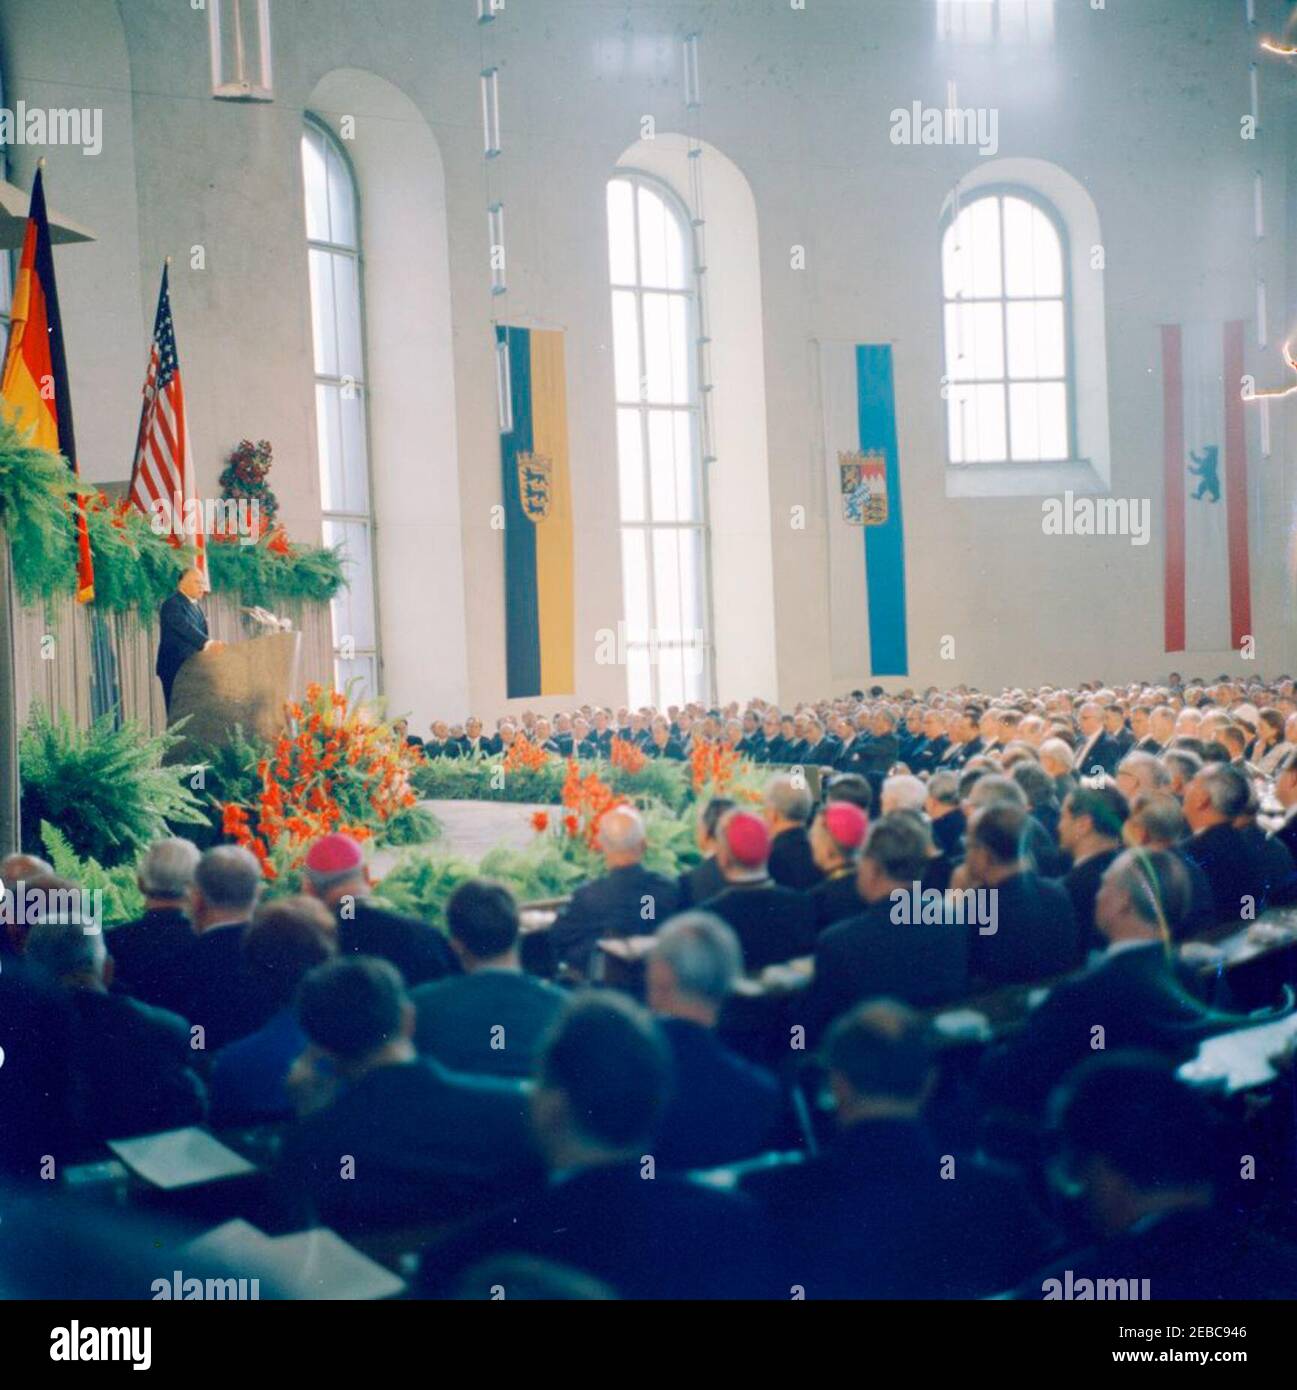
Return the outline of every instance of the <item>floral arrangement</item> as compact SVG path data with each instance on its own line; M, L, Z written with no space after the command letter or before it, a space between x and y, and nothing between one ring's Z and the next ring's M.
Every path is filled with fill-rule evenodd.
M264 439L255 443L244 438L230 454L219 479L223 499L254 502L257 507L257 537L273 529L279 507L278 500L266 480L273 461L271 444ZM233 535L215 535L216 540L233 540Z
M256 855L268 879L277 879L300 866L312 841L325 834L341 831L359 840L393 837L383 832L415 812L416 798L409 775L423 755L377 720L364 704L352 704L346 694L311 684L302 703L287 705L288 728L255 766L255 802L251 805L231 800L220 804L223 833Z
M615 768L619 768L632 775L636 774L643 770L648 761L647 754L633 741L614 736L611 741L609 756L609 762Z
M597 850L599 826L604 816L615 807L626 804L626 798L615 793L611 787L592 772L582 776L578 763L574 759L568 761L568 773L562 791L562 804L566 811L562 823L568 838L579 839L589 850Z
M525 770L534 772L544 768L550 759L546 751L524 735L518 734L504 756L502 766L506 773Z

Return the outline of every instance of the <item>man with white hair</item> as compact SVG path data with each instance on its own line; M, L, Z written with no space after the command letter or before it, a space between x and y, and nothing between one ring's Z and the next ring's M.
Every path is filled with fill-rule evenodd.
M722 1008L743 971L742 951L735 933L724 921L703 910L677 914L661 928L647 967L647 999L674 1057L675 1084L652 1149L659 1165L668 1169L704 1169L749 1158L770 1148L781 1105L780 1088L773 1077L721 1044L715 1032Z
M149 1005L179 1013L183 1011L183 980L198 939L186 911L200 854L193 842L173 836L152 843L137 867L137 882L146 902L141 918L111 929L106 943L113 963L115 988Z
M164 704L169 711L174 680L184 663L197 653L210 649L219 650L224 644L210 638L206 618L197 601L210 589L205 573L191 566L180 575L176 589L162 604L159 611L160 639L155 668L163 688Z
M1170 774L1163 762L1153 755L1136 750L1128 753L1117 767L1116 782L1118 788L1129 802L1133 802L1137 796L1158 792L1168 787L1171 779Z
M101 932L88 930L80 921L47 921L33 925L26 942L26 960L66 991L78 1025L73 1061L80 1101L80 1138L87 1143L173 1129L201 1122L206 1114L206 1091L192 1065L189 1030L183 1018L109 991L113 969Z
M1052 737L1044 740L1039 747L1039 755L1041 766L1054 780L1060 800L1077 784L1073 771L1075 761L1073 751L1062 738Z
M642 862L647 848L644 822L638 811L626 804L606 811L599 825L599 843L607 873L579 887L552 927L548 936L556 963L588 976L598 940L604 939L651 935L678 907L678 886L675 881L645 868Z
M918 777L906 774L896 774L885 779L882 786L880 802L881 814L885 816L896 811L909 811L922 812L927 798L927 787Z

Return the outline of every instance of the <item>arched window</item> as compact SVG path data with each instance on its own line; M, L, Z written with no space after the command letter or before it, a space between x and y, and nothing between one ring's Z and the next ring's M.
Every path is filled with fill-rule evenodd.
M1071 313L1067 251L1060 219L1049 204L1021 190L987 190L958 206L944 232L942 250L948 449L949 464L1060 463L1076 458L1073 368L1070 344Z
M318 458L325 544L342 546L346 558L348 584L332 602L335 678L340 689L356 678L358 697L378 694L378 647L373 558L373 531L366 414L361 250L357 191L349 162L331 132L309 117L301 138L311 293Z
M665 706L709 698L708 543L700 441L694 241L688 216L665 185L640 173L614 176L607 190L626 650L629 704Z

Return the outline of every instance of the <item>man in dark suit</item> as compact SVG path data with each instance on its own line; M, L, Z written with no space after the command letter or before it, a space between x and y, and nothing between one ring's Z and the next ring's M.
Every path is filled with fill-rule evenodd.
M372 901L370 884L360 844L346 834L334 833L315 841L308 852L303 879L304 890L323 901L333 913L338 925L338 947L341 955L368 955L387 960L398 969L408 988L459 973L459 966L443 934L421 919L404 915Z
M917 773L934 771L950 747L950 741L945 731L945 721L938 710L929 710L923 715L922 730L922 739L914 746L908 759L912 771Z
M1077 966L1082 958L1080 937L1070 897L1061 885L1028 869L1025 858L1029 817L1020 807L997 802L976 814L966 835L967 855L955 886L995 890L996 920L994 932L975 934L972 944L972 975L989 987L1047 979Z
M1059 845L1070 857L1071 867L1061 880L1072 901L1083 950L1099 949L1102 945L1094 926L1094 904L1104 872L1121 851L1123 828L1129 811L1126 799L1114 785L1092 788L1080 787L1070 793L1063 803L1058 826Z
M813 909L808 895L776 884L768 870L771 842L765 823L750 812L732 809L720 821L716 856L727 884L723 892L699 905L723 920L737 933L747 972L758 972L767 966L811 954L815 937Z
M304 1114L286 1136L275 1173L275 1189L290 1225L323 1223L345 1232L363 1233L381 1227L455 1218L467 1207L522 1190L540 1169L529 1135L525 1089L517 1081L457 1075L416 1054L412 1039L416 1015L396 970L388 962L371 958L340 958L317 967L304 978L297 995L298 1021L311 1044L290 1075L289 1087Z
M764 1208L775 1230L782 1286L800 1286L808 1299L966 1298L988 1296L1014 1284L1048 1250L1048 1228L1025 1196L1026 1184L1009 1173L967 1156L945 1156L922 1116L936 1079L935 1050L928 1025L905 1006L890 1000L875 1000L858 1006L835 1023L825 1047L829 1085L836 1103L836 1132L821 1154L801 1162L785 1162L745 1174L740 1189Z
M810 716L807 720L804 752L802 760L809 765L819 767L835 767L843 751L842 744L838 739L826 733L823 723L817 716Z
M1136 742L1135 736L1127 726L1125 713L1121 706L1115 703L1110 703L1104 707L1103 721L1105 729L1117 744L1122 757L1134 747Z
M678 741L671 737L669 723L660 716L653 720L648 739L642 746L645 753L649 758L683 761L685 756L682 748Z
M182 977L177 982L178 1011L193 1025L204 1028L203 1046L209 1054L260 1029L274 1013L277 1005L262 980L249 971L242 953L242 938L256 908L262 884L261 865L247 849L231 845L221 845L205 851L195 871L188 912L198 935Z
M813 808L813 799L803 777L781 775L773 778L766 785L764 797L765 817L771 836L768 872L779 886L801 891L812 888L822 877L812 855L807 831Z
M483 735L483 728L481 720L475 716L470 715L465 722L465 730L458 740L460 757L478 759L490 756L496 747L492 738Z
M652 1149L661 1167L674 1170L704 1169L756 1156L770 1146L782 1106L780 1089L773 1076L732 1052L718 1040L715 1033L721 1010L743 970L742 952L735 934L725 923L708 912L694 911L677 915L660 932L647 966L647 999L672 1052L675 1082Z
M1179 800L1167 791L1146 794L1136 798L1123 830L1123 841L1128 848L1175 852L1190 878L1190 905L1187 915L1176 931L1175 940L1191 939L1210 931L1216 922L1216 908L1210 882L1200 867L1182 851L1189 830Z
M681 874L679 880L678 909L682 910L706 901L723 891L727 885L724 874L716 857L719 828L722 818L737 805L733 800L723 797L712 797L698 813L696 824L696 842L703 857L692 867Z
M779 710L772 708L767 710L763 718L761 731L762 745L759 757L760 762L777 764L786 762L786 742L781 731L781 720Z
M207 649L219 649L224 645L209 638L206 618L197 601L209 588L206 577L200 570L191 567L185 570L178 581L176 590L163 603L159 611L160 639L155 669L163 688L165 706L169 709L174 680L182 665L193 655Z
M859 865L857 887L865 908L859 915L839 922L821 934L815 946L814 978L803 1002L792 1006L795 1021L805 1021L811 1036L818 1038L834 1019L864 999L885 995L922 1007L957 999L967 992L971 925L954 922L939 904L934 920L913 920L914 894L927 868L932 841L918 818L901 812L883 817L872 825Z
M1237 1182L1238 1150L1203 1095L1180 1082L1168 1062L1136 1052L1092 1057L1074 1071L1050 1102L1054 1156L1050 1178L1082 1215L1091 1244L1071 1249L1018 1288L1016 1297L1033 1300L1073 1298L1079 1281L1089 1281L1089 1289L1129 1281L1125 1297L1168 1301L1290 1299L1297 1284L1297 1254L1290 1237L1263 1229L1247 1203L1222 1190L1231 1166Z
M108 991L112 968L100 930L88 930L83 921L45 921L34 925L26 942L26 961L68 992L76 1020L76 1044L73 1052L75 1108L78 1133L83 1144L182 1127L201 1122L206 1114L206 1091L194 1068L189 1031L184 1018Z
M1076 752L1074 766L1078 777L1089 777L1096 774L1096 768L1108 777L1113 777L1123 754L1123 749L1104 726L1104 707L1092 701L1081 705L1078 715L1082 741Z
M984 751L984 744L980 734L981 710L975 706L971 706L962 711L956 724L952 743L940 760L938 765L944 769L959 771L972 759Z
M105 942L113 963L113 988L153 1007L182 1012L183 979L198 939L186 911L194 877L200 858L199 850L188 840L168 837L151 845L140 862L136 878L145 899L145 910L140 919L111 928Z
M653 1137L669 1093L672 1057L652 1018L624 997L607 992L575 999L543 1053L531 1105L533 1126L551 1176L544 1189L469 1225L426 1250L419 1280L424 1294L492 1298L491 1282L471 1273L486 1257L505 1252L534 1256L592 1274L627 1299L773 1297L782 1292L773 1283L768 1241L756 1207L748 1200L670 1173L646 1172L646 1157L654 1154Z
M557 987L522 971L518 954L519 926L517 907L507 888L472 879L453 891L445 907L450 945L465 973L420 985L410 995L416 1010L415 1046L420 1055L432 1057L448 1068L461 1073L529 1077L540 1041L561 1010L565 996Z
M928 793L924 808L925 814L929 817L933 839L938 850L952 860L962 857L966 819L959 800L959 782L955 772L942 770L934 772L927 783Z
M599 824L599 842L607 872L577 889L550 929L549 938L555 960L583 974L589 974L597 942L602 938L622 938L651 935L678 907L678 888L674 881L644 868L642 861L647 847L644 823L638 812L630 806L620 806L606 813Z
M1184 844L1184 853L1202 868L1212 886L1218 921L1235 923L1252 918L1283 897L1294 872L1293 858L1280 841L1265 842L1239 825L1245 821L1250 829L1254 824L1249 818L1251 791L1249 780L1240 770L1225 762L1205 765L1185 788L1184 812L1193 836Z
M1186 993L1176 976L1167 947L1189 910L1189 877L1178 857L1169 851L1124 851L1104 875L1095 917L1107 950L1086 968L1055 985L1044 1002L1030 1014L1022 1030L987 1054L981 1070L983 1093L1012 1109L1034 1112L1071 1067L1084 1060L1100 1045L1108 1051L1125 1047L1155 1048L1178 1058L1195 1047L1194 1028L1208 1019L1203 1005Z

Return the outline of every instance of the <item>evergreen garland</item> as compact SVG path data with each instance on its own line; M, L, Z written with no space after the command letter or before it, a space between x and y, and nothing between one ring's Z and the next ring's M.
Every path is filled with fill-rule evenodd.
M74 592L76 583L75 540L70 506L79 484L61 455L30 445L28 432L0 418L0 524L9 537L18 600L27 605ZM151 529L149 518L124 499L115 504L97 490L82 488L95 573L95 604L104 612L132 611L150 617L173 590L180 571L193 560L191 550L175 547ZM213 592L230 594L236 601L270 607L293 601L329 602L346 583L340 550L299 545L288 542L282 531L268 527L253 545L208 542L207 551ZM261 500L263 520L267 503Z

